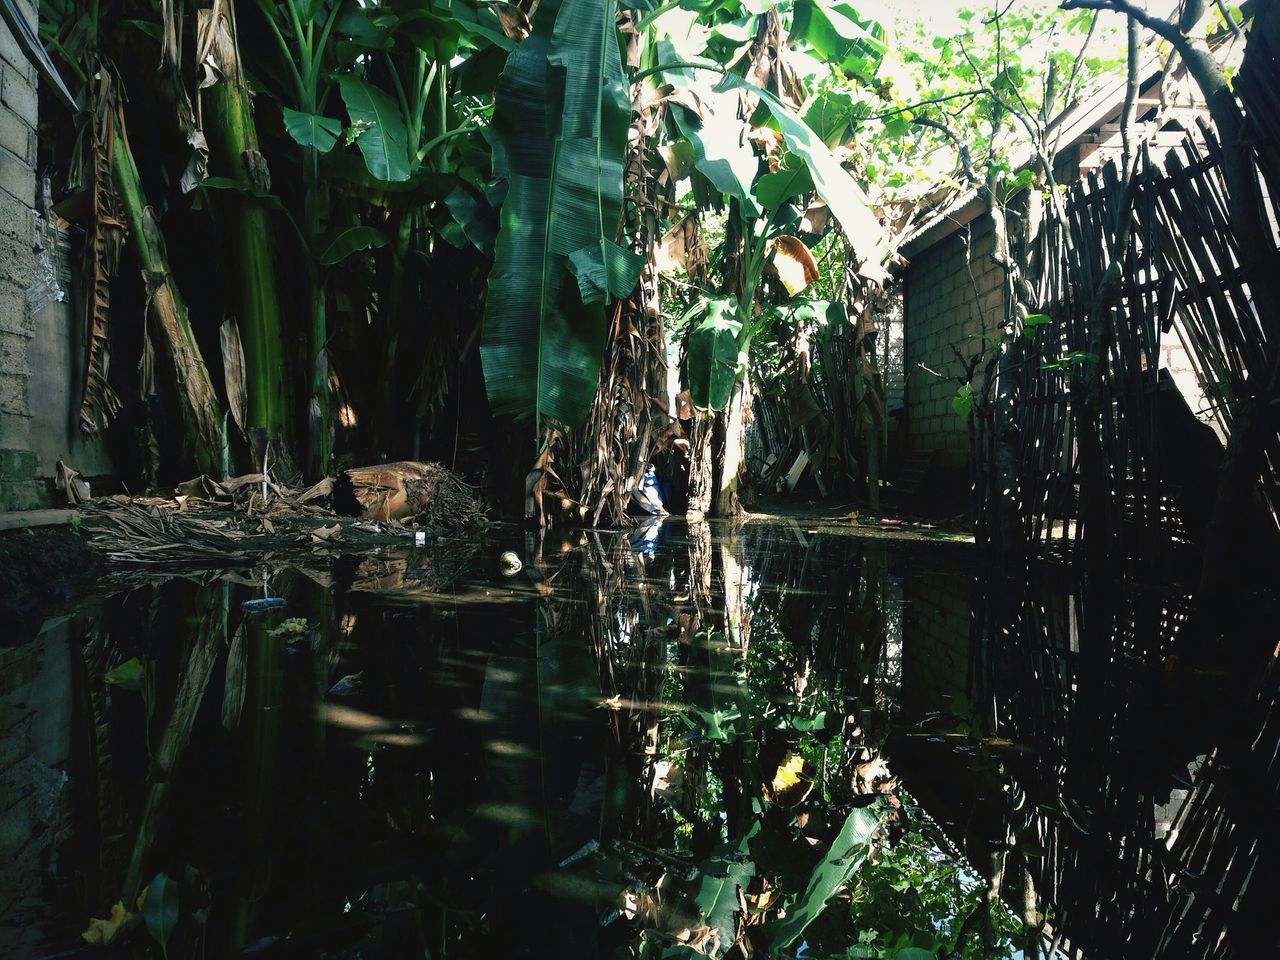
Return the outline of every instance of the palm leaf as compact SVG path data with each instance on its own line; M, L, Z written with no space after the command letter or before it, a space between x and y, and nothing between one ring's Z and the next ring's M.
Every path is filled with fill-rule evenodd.
M631 291L641 262L613 242L621 216L623 159L631 111L614 26L615 0L543 0L536 13L533 33L510 54L497 89L494 114L495 168L506 170L510 188L502 209L482 328L481 353L489 399L494 412L577 425L584 420L595 392L606 329L602 300L606 291L620 297Z

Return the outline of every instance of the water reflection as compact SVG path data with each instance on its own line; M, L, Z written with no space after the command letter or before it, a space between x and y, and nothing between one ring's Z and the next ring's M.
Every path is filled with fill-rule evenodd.
M150 955L139 895L162 872L179 893L168 956L392 957L727 956L884 957L1045 955L1053 949L1109 954L1098 924L1112 923L1112 945L1138 929L1137 896L1154 896L1153 862L1162 862L1154 817L1188 763L1212 749L1213 729L1169 735L1177 698L1134 714L1133 698L1151 686L1137 667L1121 689L1083 671L1071 584L973 582L968 546L869 540L790 522L719 528L656 520L629 533L578 533L540 541L521 533L348 558L327 569L257 569L139 584L47 626L36 642L5 650L6 776L15 786L5 821L2 947L6 956L74 955L92 915L127 955ZM525 560L519 575L503 577L499 554L514 548ZM136 657L143 670L130 683L120 668Z

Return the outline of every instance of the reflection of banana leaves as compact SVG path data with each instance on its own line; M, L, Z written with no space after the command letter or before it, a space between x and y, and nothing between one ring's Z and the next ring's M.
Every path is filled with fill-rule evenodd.
M622 163L631 113L614 26L614 0L541 0L533 34L510 53L496 93L493 129L498 141L495 161L505 167L510 188L502 209L483 322L481 353L490 404L496 412L553 419L574 427L584 420L595 392L606 330L603 303L607 292L618 298L631 293L639 273L640 259L614 243L622 206Z
M225 643L229 594L225 585L220 589L201 589L196 598L197 609L192 620L196 625L187 660L180 674L169 719L151 758L156 777L150 786L140 822L124 886L123 902L132 903L140 889L145 863L156 838L161 813L167 799L167 786L185 750L212 671Z
M846 885L865 860L869 852L872 838L885 822L886 812L881 806L855 808L851 811L840 832L813 871L805 891L797 903L787 913L776 932L773 944L774 949L786 947L795 941L821 912L840 888Z
M722 956L734 946L738 938L738 921L742 900L756 871L755 863L748 858L748 841L744 839L736 845L726 845L700 864L700 883L694 899L706 924L714 931L714 938L708 941L700 952L713 958Z

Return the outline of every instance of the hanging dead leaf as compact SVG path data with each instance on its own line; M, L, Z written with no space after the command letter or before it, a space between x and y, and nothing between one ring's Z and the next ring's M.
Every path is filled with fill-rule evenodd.
M771 242L773 253L770 265L789 295L794 295L819 278L819 273L816 261L806 245L797 238L783 235L776 238Z
M695 275L707 261L707 251L702 241L697 219L691 216L685 216L676 221L659 242L655 254L655 265L659 272L667 273L675 271L682 271L691 276Z
M779 165L779 155L784 141L780 132L766 127L753 127L749 134L749 139L760 155L765 159L770 172L777 172Z
M497 15L502 29L507 37L518 42L523 41L532 33L532 27L528 15L519 7L513 4L502 2L498 2L491 5Z
M122 406L108 382L109 353L110 281L116 273L125 236L124 218L112 176L112 156L116 148L115 121L118 104L112 74L104 68L99 72L97 84L90 88L91 121L89 125L87 177L92 207L92 215L83 249L84 305L84 324L86 341L84 382L79 417L80 429L92 436L108 424Z
M55 469L55 488L65 492L68 504L73 506L89 500L91 495L89 484L83 480L79 472L65 464L62 460L58 460Z
M230 410L234 421L243 433L247 429L247 420L246 365L243 347L235 318L227 317L220 327L220 341L224 372L224 382Z
M822 234L826 229L830 221L831 215L830 210L824 202L815 199L806 209L801 221L800 228L802 232L814 234Z
M651 791L655 797L674 798L678 797L683 789L685 780L682 765L668 760L659 760L654 763Z
M239 78L238 60L227 0L215 0L210 8L197 10L196 35L196 58L199 65L198 88L203 89L222 81L234 81Z

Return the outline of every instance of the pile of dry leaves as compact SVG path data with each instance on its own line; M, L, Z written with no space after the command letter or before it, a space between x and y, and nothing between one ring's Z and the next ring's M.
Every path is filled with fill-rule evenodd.
M405 462L353 469L303 490L286 487L259 473L217 481L203 475L179 485L170 496L99 497L79 503L79 524L89 533L89 543L117 562L145 564L212 563L240 562L297 549L351 552L383 545L425 530L484 524L483 511L472 489L441 465Z

